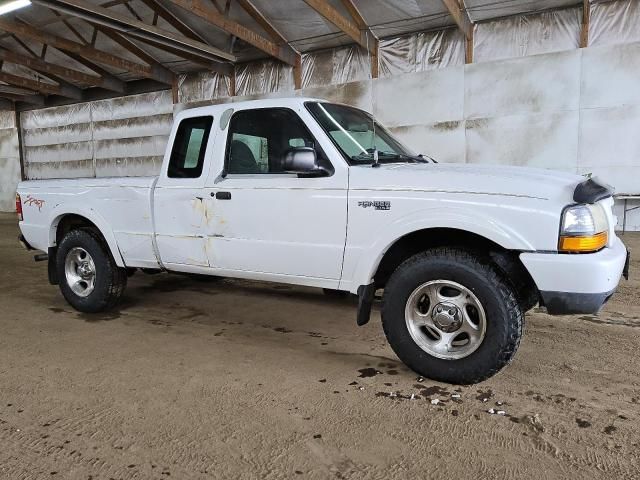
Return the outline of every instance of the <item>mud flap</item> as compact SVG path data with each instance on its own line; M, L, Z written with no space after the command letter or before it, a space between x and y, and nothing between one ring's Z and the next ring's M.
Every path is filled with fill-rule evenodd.
M629 280L630 260L630 252L627 248L627 251L625 263L623 270L622 276L628 281Z
M358 302L357 321L357 325L360 326L367 324L369 322L375 291L375 284L372 283L368 285L362 285L358 287Z
M51 285L58 285L59 283L57 274L56 261L57 247L48 247L48 280Z

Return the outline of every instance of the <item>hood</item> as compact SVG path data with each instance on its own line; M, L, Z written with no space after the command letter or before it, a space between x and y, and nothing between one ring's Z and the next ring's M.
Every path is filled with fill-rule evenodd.
M535 198L535 199L571 202L576 185L585 179L581 176L564 172L524 167L471 165L467 164L415 164L398 163L394 164L381 164L379 168L373 168L369 165L354 166L350 170L350 188L358 190L382 190L467 193Z

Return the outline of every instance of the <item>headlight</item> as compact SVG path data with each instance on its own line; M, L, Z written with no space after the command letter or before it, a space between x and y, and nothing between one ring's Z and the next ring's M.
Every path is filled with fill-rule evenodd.
M566 208L563 213L558 247L559 251L569 253L585 253L598 251L604 247L608 242L608 232L609 228L607 216L601 205L597 204L589 205L577 205Z

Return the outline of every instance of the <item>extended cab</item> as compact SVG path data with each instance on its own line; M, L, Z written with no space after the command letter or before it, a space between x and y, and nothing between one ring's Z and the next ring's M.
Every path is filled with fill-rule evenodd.
M367 113L352 107L312 99L292 98L225 104L185 110L176 116L160 173L157 177L25 181L19 184L17 202L23 244L47 253L50 279L74 308L87 313L112 308L122 296L129 275L137 269L253 279L350 292L359 296L357 322L367 323L376 290L383 289L382 321L390 346L407 365L424 376L455 383L473 383L493 375L512 360L523 332L524 313L539 303L551 314L596 313L613 293L628 265L628 252L614 231L612 190L593 180L571 174L516 167L440 164L405 147Z

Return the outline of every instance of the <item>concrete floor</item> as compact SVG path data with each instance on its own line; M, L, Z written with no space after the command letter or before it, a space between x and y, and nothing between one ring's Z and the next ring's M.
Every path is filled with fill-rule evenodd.
M513 364L493 379L476 386L459 388L423 380L402 366L385 343L377 310L370 324L359 329L355 324L355 307L350 300L331 300L317 290L239 281L203 283L175 275L133 276L120 311L93 316L75 313L46 279L46 264L32 262L31 254L19 249L14 215L0 218L0 478L128 479L205 478L263 479L302 478L404 479L411 478L638 478L640 474L640 363L638 359L640 332L640 235L627 234L624 239L636 253L630 282L623 282L619 292L599 317L551 317L539 312L527 315L527 333ZM507 416L489 415L488 408L505 409Z

